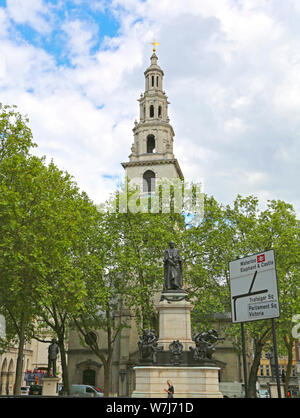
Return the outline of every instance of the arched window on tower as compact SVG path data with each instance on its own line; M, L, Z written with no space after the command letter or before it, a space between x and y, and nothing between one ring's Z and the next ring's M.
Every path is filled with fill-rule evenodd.
M154 75L153 77L152 75L151 80L152 87L154 87Z
M155 139L154 135L148 135L147 138L147 153L154 153L155 149Z
M143 192L150 193L154 192L155 190L155 173L152 171L151 170L147 170L143 175Z
M159 85L159 77L157 76L156 82L158 82L156 84L158 88Z
M158 117L162 117L162 108L160 105L158 108Z
M150 105L150 117L153 118L154 116L154 106L152 105Z

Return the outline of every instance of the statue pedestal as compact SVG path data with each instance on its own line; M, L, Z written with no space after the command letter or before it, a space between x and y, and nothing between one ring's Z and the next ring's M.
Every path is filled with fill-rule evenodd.
M167 393L163 390L168 387L167 380L171 380L175 391L174 398L222 398L223 396L219 390L218 373L219 367L186 367L182 366L174 367L146 366L138 366L134 368L136 377L136 388L132 395L135 398L167 398Z
M163 390L168 387L167 380L171 381L175 389L174 398L219 398L223 397L219 389L218 369L213 360L207 358L202 360L195 359L193 352L190 347L195 348L195 343L192 339L191 332L191 323L190 314L193 307L191 303L187 300L187 293L183 290L175 291L167 290L162 292L160 302L156 305L159 315L159 337L157 341L158 348L163 346L164 351L157 351L155 363L152 357L141 356L141 362L139 366L134 367L135 372L136 384L132 397L138 398L142 397L149 398L167 398L167 393ZM173 348L169 349L170 344L178 340L182 346L183 350L175 355Z
M191 303L186 300L187 293L184 291L179 292L171 291L162 292L161 300L156 307L159 314L159 334L158 345L164 347L164 350L168 350L171 343L175 340L179 340L183 345L183 351L189 351L189 346L195 347L195 343L192 341L191 332L191 326L190 313L193 307Z
M57 390L59 380L61 380L57 377L44 377L42 381L42 387L43 385L42 392L42 396L58 396L58 388Z

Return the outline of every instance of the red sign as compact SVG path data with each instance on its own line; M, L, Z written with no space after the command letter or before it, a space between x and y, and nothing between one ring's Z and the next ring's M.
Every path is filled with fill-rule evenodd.
M258 255L257 258L257 263L264 262L265 260L265 254L261 254L263 255Z

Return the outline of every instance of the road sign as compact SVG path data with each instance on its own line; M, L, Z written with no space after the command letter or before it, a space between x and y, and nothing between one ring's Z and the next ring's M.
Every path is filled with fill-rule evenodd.
M235 323L276 318L280 316L275 258L273 249L263 252L229 262L231 296L232 318L232 322Z

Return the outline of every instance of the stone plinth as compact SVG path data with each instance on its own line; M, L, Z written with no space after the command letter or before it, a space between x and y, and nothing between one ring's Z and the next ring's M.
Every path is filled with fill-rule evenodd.
M61 380L57 377L44 377L42 381L42 387L43 385L42 392L42 396L58 396L58 391L57 389L59 380Z
M193 307L191 303L186 300L186 292L180 292L182 293L167 291L169 292L163 292L161 300L156 307L159 314L159 334L158 345L164 347L164 350L168 350L170 344L175 340L179 340L183 345L183 350L188 351L190 346L194 347L195 343L192 341L191 332L191 326L190 313Z
M267 385L269 385L270 395L271 398L278 398L278 394L277 383L274 383L272 382ZM284 398L285 396L284 389L284 385L280 384L281 397Z
M223 396L219 390L218 373L219 367L176 367L142 366L138 366L134 368L136 376L136 388L132 395L135 398L166 398L167 394L163 390L168 387L167 380L171 380L175 390L174 398L222 398Z

